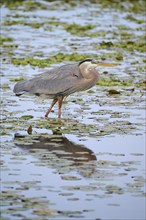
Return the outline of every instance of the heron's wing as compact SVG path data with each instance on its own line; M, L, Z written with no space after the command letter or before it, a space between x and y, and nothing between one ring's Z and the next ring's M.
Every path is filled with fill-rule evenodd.
M65 78L69 76L69 75L73 73L77 75L78 77L81 76L78 66L75 64L67 64L69 65L64 65L60 67L55 68L51 70L45 72L36 76L39 79L51 80L60 79L60 80Z
M39 95L43 94L52 96L59 95L68 95L75 91L76 85L79 78L80 80L81 76L78 66L76 64L72 64L70 65L65 65L59 68L56 68L52 70L48 71L37 76L36 77L29 80L25 80L16 84L16 85L14 88L14 92L17 94L21 94L26 91L26 92L30 92L30 93Z

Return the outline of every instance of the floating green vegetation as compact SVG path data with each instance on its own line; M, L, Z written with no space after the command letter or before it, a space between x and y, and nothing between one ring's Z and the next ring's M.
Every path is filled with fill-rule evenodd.
M120 51L109 53L105 53L101 54L98 56L98 60L101 60L112 59L113 62L113 60L118 61L122 61L124 57L123 53L121 52L123 51L118 50Z
M117 51L115 58L117 59L115 60L122 61L124 57L121 51L120 51L118 53Z
M19 46L15 44L5 44L4 43L3 48L17 48Z
M99 31L101 32L97 31L99 32L96 31L95 32L91 32L89 34L89 32L84 34L89 37L105 37L106 36L106 32L104 31Z
M46 5L42 3L35 1L25 1L25 10L23 11L30 11L38 9L43 9L43 10L47 9Z
M15 25L22 25L29 26L33 28L39 28L43 26L45 24L43 23L34 22L30 23L24 21L16 20L6 20L4 23L4 25L8 26Z
M121 34L121 39L123 40L126 39L124 40L131 38L131 39L134 38L134 35L130 33L127 32L129 31L123 31L125 30L121 31L120 36Z
M54 26L58 26L63 23L59 21L54 19L53 17L52 20L51 20L46 23Z
M123 5L123 2L118 0L91 0L88 2L94 3L98 3L100 8L109 8L116 9L121 11L125 11L137 13L145 13L145 1L143 0L139 0L135 1L125 0ZM25 11L29 11L39 9L44 9L44 10L48 8L46 4L43 4L43 2L34 1L28 0L29 1L21 0L1 0L1 4L5 4L5 6L11 9L19 7L23 5L25 7L24 10ZM55 6L53 5L49 6L52 8L50 9L56 9L57 6L62 6L64 2L65 3L68 4L73 7L77 6L78 0L76 4L76 2L72 0L63 0L59 2L55 1ZM45 1L53 2L53 0L47 0ZM66 8L63 9L66 10ZM80 0L79 2L81 2ZM128 8L127 6L128 4Z
M35 22L28 22L21 20L6 20L4 23L4 25L9 26L16 25L20 25L29 26L33 28L39 28L44 26L45 25L52 25L58 27L56 26L62 25L64 29L74 35L85 36L94 37L101 36L99 37L104 37L106 34L106 32L100 32L102 33L96 32L89 33L86 31L91 30L96 26L94 25L88 24L83 26L79 25L74 23L75 24L69 24L62 22L61 22L57 20L52 20L45 22L39 22L41 23Z
M5 6L11 9L21 6L24 1L25 0L10 0L12 1L8 0L1 0L1 4L5 4Z
M88 30L93 30L91 29L95 28L95 25L89 24L82 26L75 23L71 24L65 24L63 25L65 30L69 32L74 35L77 35L84 36Z
M72 53L74 54L68 54L58 53L57 55L53 56L49 57L51 58L43 59L37 59L32 57L22 58L13 58L12 60L12 64L17 65L27 65L29 64L33 66L39 66L41 68L49 66L53 63L57 62L68 61L79 61L89 57L88 55L82 54Z
M6 20L4 23L4 25L8 26L15 25L23 25L27 24L23 21L17 20Z
M145 42L139 41L128 41L126 42L121 42L116 44L115 46L119 48L119 47L125 49L129 51L133 51L136 50L140 52L146 52L146 46Z
M24 211L32 209L32 211L36 214L38 214L34 212L38 210L43 210L47 209L48 205L50 205L49 201L46 200L46 199L39 197L27 197L20 193L20 190L7 190L1 192L1 201L3 202L2 215L8 214L6 215L9 216L16 216L13 218L19 218L24 217L26 220L26 217L25 217L18 212L23 211ZM30 189L31 185L33 186L37 184L37 181L33 181L35 182L26 182L27 187L23 189L26 190ZM13 209L11 206L12 202L13 204ZM7 219L4 217L0 218L3 219ZM20 182L17 182L17 184L20 184ZM12 184L13 184L13 182L9 182ZM44 216L43 214L42 216Z
M93 3L99 3L101 8L110 8L114 9L113 8L121 11L125 11L137 13L145 13L145 1L143 0L139 0L135 1L127 0L124 1L124 5L122 1L116 0L89 0Z
M0 40L0 45L4 43L5 42L12 42L13 40L13 38L9 37L1 37Z
M126 16L126 19L136 22L138 24L144 23L146 21L138 19L137 19L133 16L130 14Z
M84 59L89 58L89 55L85 54L79 54L75 53L69 54L58 53L57 55L53 56L49 59L52 59L50 60L54 62L56 59L57 62L61 62L62 60L69 61L80 61Z
M33 28L39 28L44 26L45 25L52 25L57 27L57 26L61 25L65 25L65 23L63 22L61 22L53 18L52 19L52 20L45 22L39 22L41 23L35 22L28 22L21 20L6 20L4 23L4 25L9 26L16 25L20 25L29 26ZM19 16L18 14L17 16Z
M146 52L146 46L145 42L140 40L139 41L135 41L127 40L129 41L124 41L115 43L111 42L112 41L106 42L102 41L99 45L94 46L94 49L105 49L110 48L114 49L116 48L120 49L119 48L125 49L129 51L133 51L136 50L140 52Z
M25 115L21 116L21 119L26 119L24 120L32 119L34 117L31 115Z
M1 0L1 4L6 4L4 5L10 9L12 9L22 6L23 4L25 8L24 11L30 11L38 9L47 9L46 5L42 3L34 1L17 0L10 0L12 1L8 0Z
M10 81L13 82L17 82L23 80L23 77L18 77L20 78L11 78Z
M131 30L133 29L124 25L117 25L118 30L123 31L128 30L126 31Z
M0 87L0 88L5 89L9 89L10 88L8 84L4 83L5 84L1 84Z
M106 41L102 41L100 44L101 49L102 48L113 47L113 43L110 41L104 42Z
M115 185L110 185L106 186L106 191L107 189L108 193L112 193L111 194L113 193L118 194L123 194L124 192L125 191L121 188Z
M43 23L39 23L35 22L37 23L33 22L34 23L28 23L24 25L27 25L33 28L39 28L43 26L45 24Z
M135 82L131 79L127 80L123 80L118 78L108 77L110 78L101 77L96 84L96 85L103 86L110 86L108 87L113 86L129 86L136 85L134 86L139 87L146 88L146 82L145 80L139 81L141 82L133 83ZM109 91L108 89L109 94L120 94L120 91L114 89L110 89Z
M10 51L8 53L9 56L14 56L15 55L14 52Z
M96 85L103 86L131 86L133 82L131 80L127 81L124 81L120 79L114 78L100 78L98 82L97 81Z
M37 209L33 210L33 214L43 217L53 217L53 213L57 213L57 210L46 208L45 209L43 208L41 209Z
M127 8L128 13L129 12L140 13L145 13L146 5L145 6L145 1L141 0L133 1L128 0L132 3L131 6Z
M110 0L112 1L108 0L102 0L104 1L100 0L102 1L98 1L99 4L100 2L100 8L113 8L122 10L123 8L122 4L121 3L119 0ZM97 1L98 0L91 0L92 2L97 3Z
M146 80L142 80L144 81L137 82L135 85L138 87L142 87L146 89Z

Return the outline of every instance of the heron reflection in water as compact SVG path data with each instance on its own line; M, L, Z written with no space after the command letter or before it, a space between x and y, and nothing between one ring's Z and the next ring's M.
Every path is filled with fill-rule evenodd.
M67 166L74 170L78 167L78 170L81 175L86 177L90 177L95 171L96 167L94 163L92 165L92 162L97 160L96 157L92 151L83 145L76 144L65 137L61 135L52 135L48 137L45 137L41 136L36 138L29 144L21 144L21 142L16 136L17 143L16 145L24 150L28 150L30 154L36 157L48 166L48 165L58 170L59 173L61 173L61 170Z

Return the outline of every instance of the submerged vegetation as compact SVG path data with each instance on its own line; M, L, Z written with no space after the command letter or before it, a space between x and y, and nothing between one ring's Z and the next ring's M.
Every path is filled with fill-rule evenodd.
M0 44L2 44L6 42L12 42L13 40L13 38L9 37L1 37L0 40Z

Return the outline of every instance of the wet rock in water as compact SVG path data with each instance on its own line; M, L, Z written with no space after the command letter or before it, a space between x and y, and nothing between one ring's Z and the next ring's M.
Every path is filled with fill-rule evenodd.
M121 92L115 89L109 89L108 91L109 95L111 95L120 94Z

